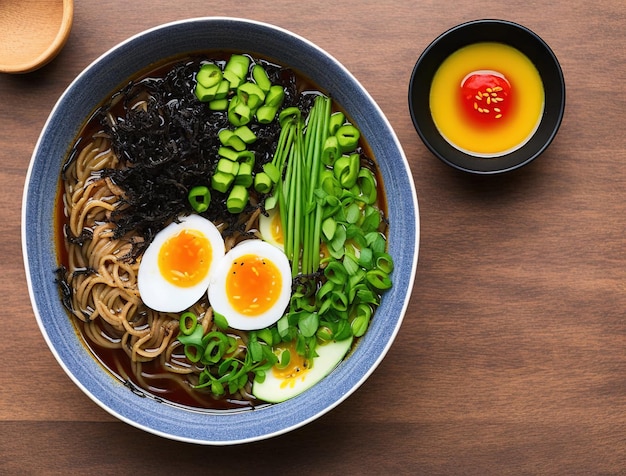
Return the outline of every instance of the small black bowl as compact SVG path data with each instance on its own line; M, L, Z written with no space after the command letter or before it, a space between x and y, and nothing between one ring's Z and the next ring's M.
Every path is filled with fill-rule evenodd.
M524 26L509 21L485 19L472 21L455 26L438 37L426 48L417 61L411 76L409 86L409 107L413 123L424 144L441 160L454 168L476 174L495 174L509 171L522 167L536 158L547 148L554 138L562 121L565 104L565 82L561 68L555 55L547 44L536 34ZM537 69L543 82L545 96L543 116L535 133L522 147L508 153L490 158L477 157L461 151L451 145L441 136L431 116L429 96L433 77L443 61L455 51L465 46L480 42L498 42L514 47L527 56Z

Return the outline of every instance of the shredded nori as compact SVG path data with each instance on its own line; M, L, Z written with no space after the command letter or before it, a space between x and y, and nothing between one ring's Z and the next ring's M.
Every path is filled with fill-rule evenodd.
M123 192L122 205L111 214L110 219L115 226L115 238L121 238L131 231L144 238L136 242L129 258L136 259L159 231L178 217L193 213L187 199L188 191L195 186L208 184L218 161L219 131L230 126L225 111L212 111L207 104L199 101L194 94L196 72L207 59L191 58L174 64L162 77L152 76L130 82L93 116L101 125L103 132L110 137L113 150L121 160L119 168L103 170L102 176L110 178ZM272 82L285 87L285 99L282 107L299 106L305 115L309 111L313 101L311 94L297 90L295 72L263 60L252 59L251 66L257 61L264 66ZM248 124L258 138L249 148L256 153L255 172L272 159L280 131L278 120L264 126L255 122ZM239 217L228 212L226 208L226 195L212 190L211 206L202 215L213 221L226 223L226 234L237 231ZM252 196L245 212L262 205L263 197Z

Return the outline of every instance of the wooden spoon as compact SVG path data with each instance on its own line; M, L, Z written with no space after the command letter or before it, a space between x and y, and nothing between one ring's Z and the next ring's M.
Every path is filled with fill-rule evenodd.
M66 42L71 29L73 18L73 0L1 0L0 5L0 72L9 73L25 73L33 71L43 66L54 58L60 51Z

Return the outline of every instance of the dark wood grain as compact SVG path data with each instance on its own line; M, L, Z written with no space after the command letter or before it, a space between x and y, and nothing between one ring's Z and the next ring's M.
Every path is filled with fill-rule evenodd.
M436 2L360 1L304 3L293 0L223 2L146 0L76 1L74 28L68 44L56 60L38 72L23 76L0 76L0 220L3 224L0 284L2 290L0 350L0 474L232 473L368 474L623 474L626 469L626 256L624 252L626 169L626 9L622 0L544 3L440 0ZM421 214L421 248L414 292L400 335L380 367L356 393L336 409L298 431L262 442L227 448L202 447L161 439L119 422L82 394L62 371L45 345L29 304L21 254L20 229L21 195L30 156L48 113L63 90L82 69L113 45L144 29L173 20L204 15L237 15L273 23L313 40L349 68L379 103L401 140L415 178ZM557 139L539 160L517 173L499 177L472 177L453 171L429 154L412 127L407 106L407 82L418 55L438 34L460 22L484 17L509 19L530 27L549 43L562 64L567 84L567 110Z

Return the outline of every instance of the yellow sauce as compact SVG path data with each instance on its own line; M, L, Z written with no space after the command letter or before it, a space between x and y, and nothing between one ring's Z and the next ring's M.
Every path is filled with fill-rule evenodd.
M540 122L544 107L544 87L539 73L531 61L517 49L501 43L484 42L466 46L456 51L444 61L434 75L430 93L430 106L432 118L441 135L454 147L471 155L482 157L496 157L513 151L521 147L532 137ZM504 76L510 85L511 104L506 115L487 125L483 122L471 120L463 102L461 86L465 78L472 73L490 71Z

